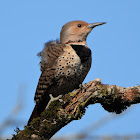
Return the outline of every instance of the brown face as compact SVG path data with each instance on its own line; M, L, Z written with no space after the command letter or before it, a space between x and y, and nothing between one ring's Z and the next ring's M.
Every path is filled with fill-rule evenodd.
M72 35L80 35L80 36L84 34L86 32L87 32L88 29L87 26L89 24L83 21L77 21L73 23L68 30L69 34Z
M82 42L86 41L87 36L91 31L94 27L104 24L106 23L102 22L89 24L83 21L72 21L70 22L69 22L63 26L60 34L60 43L65 43L78 42Z
M92 29L93 28L89 28L87 27L88 25L89 24L83 21L72 21L68 23L63 26L60 34L60 43L67 43L68 41L71 42L69 41L74 42L78 42L79 40L83 41L83 40L85 41L88 34Z

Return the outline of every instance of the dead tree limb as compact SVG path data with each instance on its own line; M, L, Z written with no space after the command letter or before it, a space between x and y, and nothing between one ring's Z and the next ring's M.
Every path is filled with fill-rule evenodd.
M75 90L76 91L63 95L61 103L59 100L51 102L50 106L43 112L39 118L33 119L33 120L30 124L30 126L26 126L24 130L20 131L17 135L13 136L12 140L46 140L50 139L53 135L63 127L73 120L75 120L79 119L84 115L86 107L91 104L100 103L104 109L108 111L109 112L114 112L118 114L125 110L128 107L133 104L135 104L140 103L140 86L136 86L130 87L127 88L114 85L106 85L101 83L100 79L96 79L86 84L82 88Z

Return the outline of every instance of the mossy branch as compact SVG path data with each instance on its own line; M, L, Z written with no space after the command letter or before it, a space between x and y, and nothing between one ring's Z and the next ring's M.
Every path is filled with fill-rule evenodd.
M76 90L73 92L66 94L62 97L63 102L58 100L56 101L51 102L50 106L43 112L39 118L33 119L29 126L25 126L25 130L19 131L16 136L15 134L12 139L13 140L46 140L50 139L53 135L63 127L73 120L76 120L81 118L85 112L85 108L89 105L91 104L100 103L103 107L103 108L109 112L114 112L118 114L125 110L128 107L133 104L140 103L140 86L129 87L127 88L122 87L113 85L105 85L101 83L100 79L96 79L86 84L81 88Z

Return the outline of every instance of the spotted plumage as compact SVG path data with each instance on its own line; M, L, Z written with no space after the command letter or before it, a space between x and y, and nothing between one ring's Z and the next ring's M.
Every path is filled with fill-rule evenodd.
M58 40L54 41L51 41L46 43L44 48L43 51L38 54L41 58L41 63L40 61L41 69L41 74L36 91L34 99L36 101L36 105L33 111L28 123L34 118L39 117L46 107L50 99L49 94L52 94L53 97L56 97L60 95L63 95L74 90L75 89L80 87L78 86L82 83L91 67L91 51L87 46L86 41L86 37L95 26L105 24L103 23L99 23L89 24L83 21L72 21L63 26L63 27L60 34L60 44Z

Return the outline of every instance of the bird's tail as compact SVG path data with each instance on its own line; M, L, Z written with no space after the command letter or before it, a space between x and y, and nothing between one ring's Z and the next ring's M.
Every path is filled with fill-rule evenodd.
M39 114L37 108L37 104L36 104L32 113L29 120L28 121L27 125L29 125L30 122L35 118L39 117Z

